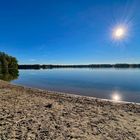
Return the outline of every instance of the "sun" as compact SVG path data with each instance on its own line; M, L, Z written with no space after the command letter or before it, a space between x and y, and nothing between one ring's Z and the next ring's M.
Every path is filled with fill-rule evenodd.
M124 34L124 29L122 28L118 28L117 30L116 28L115 35L117 37L122 37Z
M123 27L118 27L114 29L113 33L113 37L116 39L123 39L125 37L126 33L126 29Z

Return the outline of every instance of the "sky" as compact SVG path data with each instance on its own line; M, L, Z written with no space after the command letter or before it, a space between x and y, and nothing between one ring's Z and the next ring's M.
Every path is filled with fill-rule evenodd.
M83 64L106 63L140 63L140 0L3 0L5 1L0 0L0 50L9 54L16 57L20 64ZM123 39L119 40L115 40L112 36L112 32L117 26L121 26L126 27L127 30Z

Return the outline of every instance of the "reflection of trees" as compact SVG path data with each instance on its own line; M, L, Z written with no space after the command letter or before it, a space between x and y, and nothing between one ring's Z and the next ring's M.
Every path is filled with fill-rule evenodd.
M14 79L18 78L18 72L19 74L18 69L18 62L15 57L10 56L2 52L0 52L0 79L8 81L10 81Z
M5 81L10 81L18 78L19 74L18 70L14 69L9 69L7 73L7 69L5 72L4 68L2 71L4 71L0 73L0 79L1 79Z

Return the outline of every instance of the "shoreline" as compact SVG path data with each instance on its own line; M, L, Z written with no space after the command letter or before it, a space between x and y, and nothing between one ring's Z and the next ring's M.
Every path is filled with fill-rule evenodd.
M10 83L11 85L23 87L27 89L35 90L33 89L37 90L49 92L53 94L58 94L68 96L74 97L75 99L75 97L91 99L95 100L95 99L103 101L108 101L114 103L131 104L135 104L140 105L140 103L136 102L122 101L117 101L109 99L102 98L98 98L93 96L87 96L74 93L71 93L67 92L69 93L63 92L62 92L50 90L38 88L26 86L18 84Z
M43 140L52 139L60 140L67 139L91 140L106 139L140 139L140 118L139 120L140 112L140 103L116 102L111 100L85 96L64 93L44 90L40 89L14 85L0 80L0 135L0 139L45 139Z

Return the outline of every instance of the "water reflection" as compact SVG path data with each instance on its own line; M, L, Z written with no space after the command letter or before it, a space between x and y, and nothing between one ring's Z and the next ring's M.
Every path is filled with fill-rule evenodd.
M13 80L18 79L19 73L20 72L16 69L10 69L6 70L2 69L0 73L0 79L5 81L9 81L9 82Z
M111 99L114 101L122 101L122 97L120 92L118 91L113 91L111 95Z

